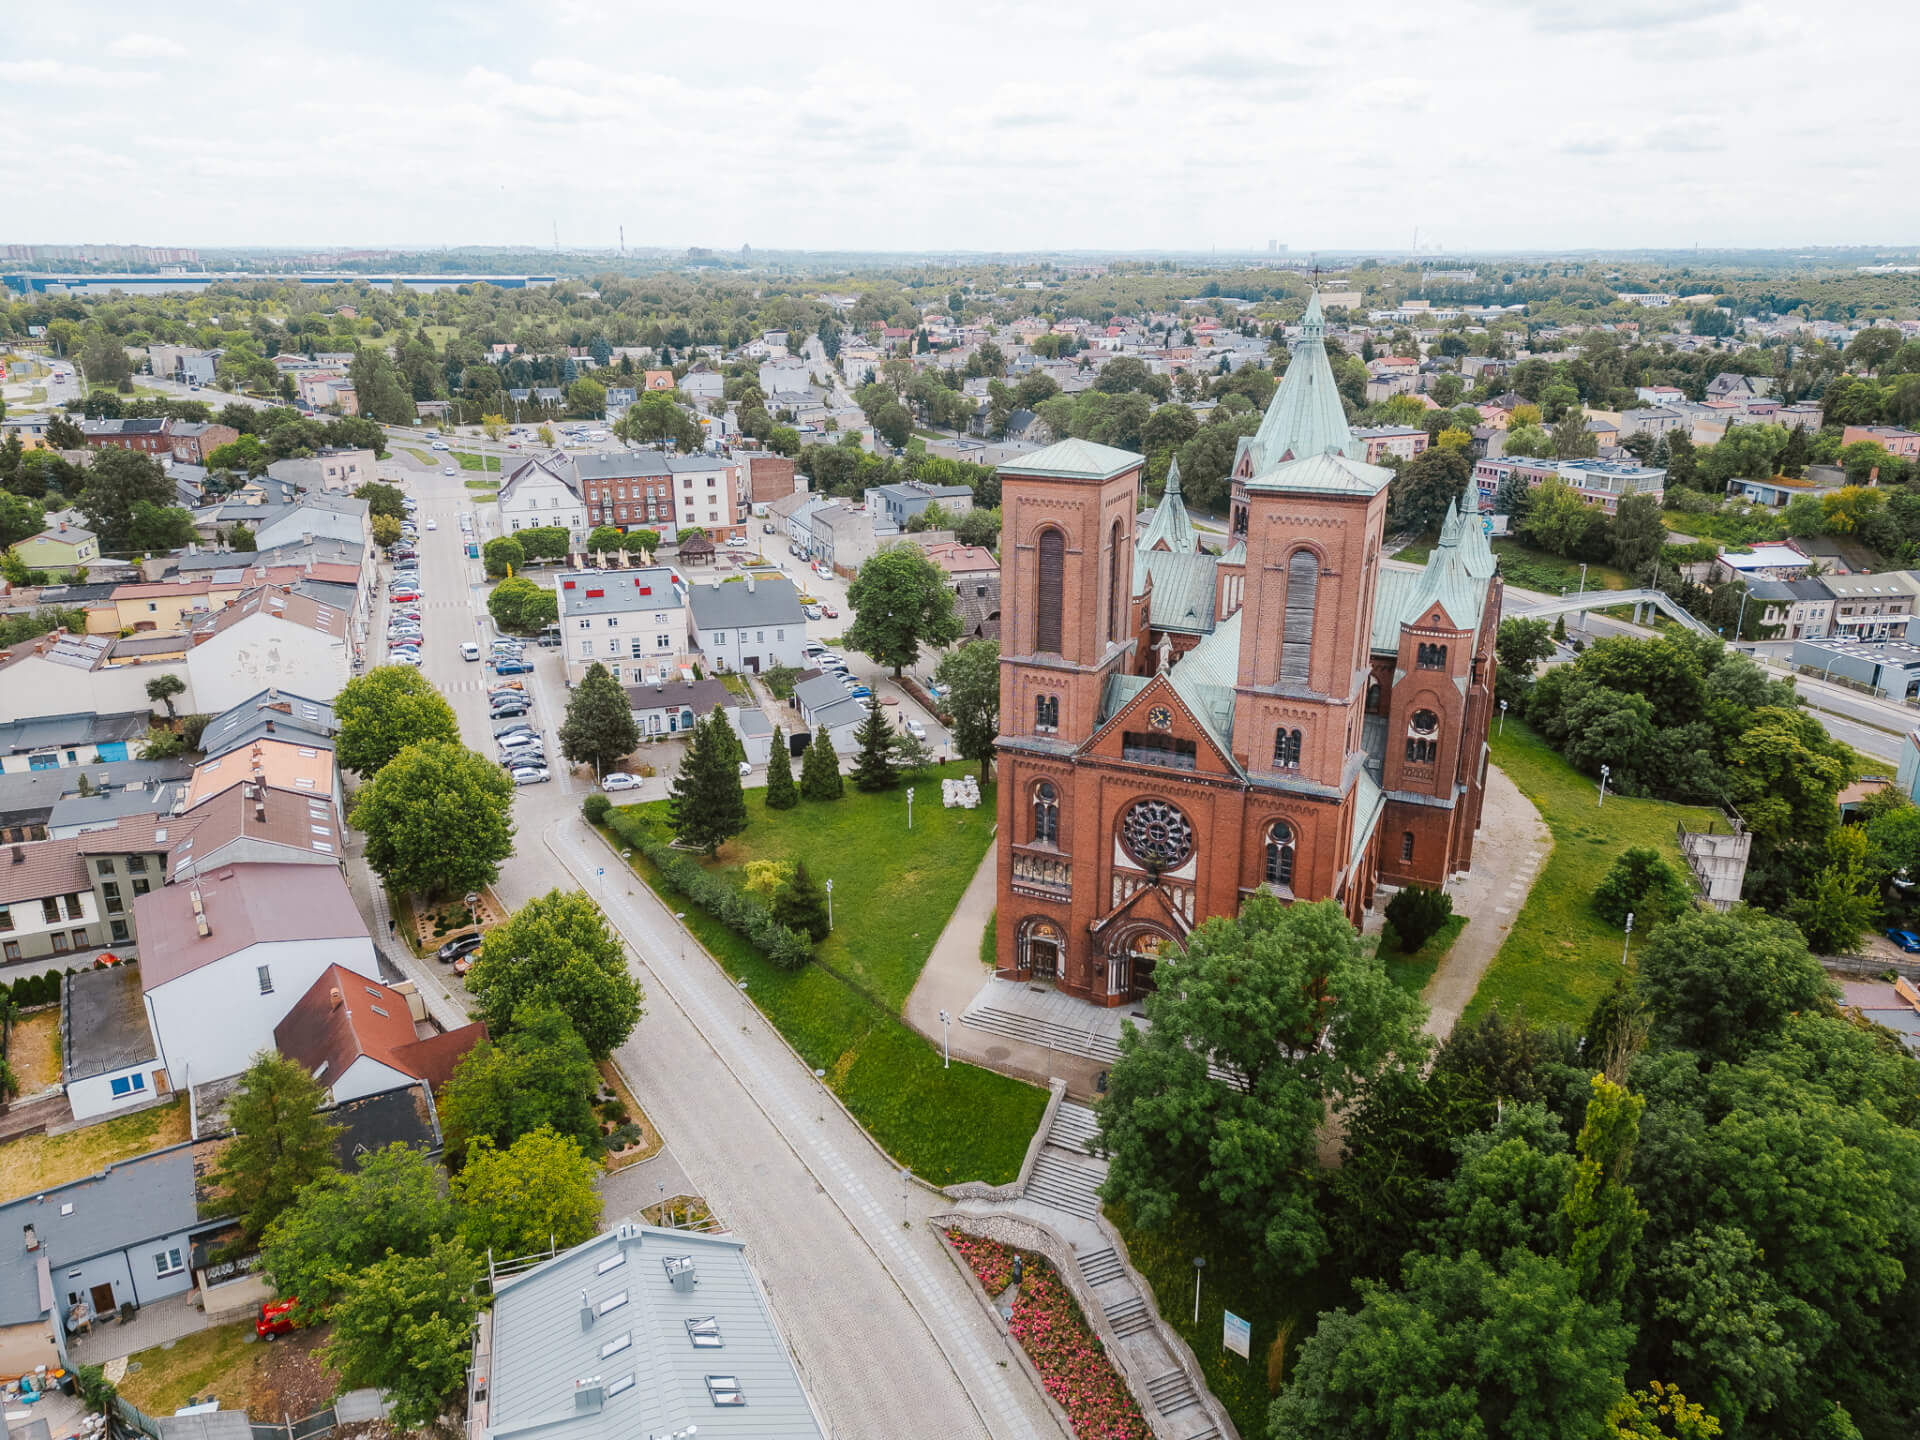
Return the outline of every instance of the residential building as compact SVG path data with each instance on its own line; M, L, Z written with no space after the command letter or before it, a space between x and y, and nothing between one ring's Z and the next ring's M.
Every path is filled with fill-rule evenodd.
M715 544L746 536L745 513L747 509L740 459L718 455L669 455L665 459L671 475L675 506L673 523L676 529L701 528Z
M150 710L139 711L54 713L0 722L0 774L127 760L130 747L144 737L153 719Z
M531 456L519 460L503 480L497 501L503 533L509 535L527 528L558 527L567 530L572 548L577 549L584 543L588 529L587 510L575 478L574 467L559 455Z
M824 563L834 570L851 575L879 548L874 518L868 509L837 502L814 509L808 517L810 533L807 545L810 558Z
M86 1121L167 1096L170 1090L146 1017L138 969L126 964L101 969L72 971L63 978L60 1023L62 1083L75 1120Z
M82 853L85 837L8 845L0 854L0 965L28 964L42 969L49 959L79 955L90 963L93 951L105 944L106 928Z
M1920 594L1920 580L1911 572L1893 571L1876 573L1832 574L1820 578L1834 600L1830 632L1836 639L1877 641L1904 640Z
M588 530L607 525L623 528L647 528L669 535L677 529L674 516L672 474L664 454L651 449L625 452L579 454L571 459L573 490L584 507L584 524Z
M304 492L291 513L278 517L256 531L256 542L260 552L314 537L325 536L360 545L370 552L372 542L368 501L345 494L326 491Z
M577 685L594 663L604 664L618 683L665 683L684 662L688 641L686 601L670 567L658 566L623 570L571 572L560 576L556 590L568 686Z
M643 388L650 392L670 392L676 389L672 369L650 369L643 372ZM690 375L688 379L695 378Z
M201 735L202 755L209 761L262 738L278 739L309 747L332 750L337 726L330 704L270 687L241 701L208 722Z
M100 555L98 538L93 532L63 522L15 543L11 548L11 554L28 568L63 573L98 560Z
M973 491L967 486L942 486L913 481L870 488L865 492L866 509L873 517L876 531L904 532L912 520L922 515L935 503L948 518L968 513L973 507Z
M742 580L690 586L687 598L693 649L717 670L759 673L777 666L800 667L805 636L805 616L794 583L782 577L760 579L750 574Z
M709 402L718 401L724 399L725 379L719 372L697 369L682 377L678 389L694 404L702 406ZM673 389L671 371L654 373L665 373L668 382L663 386L656 387L650 381L648 388Z
M140 419L107 419L81 421L81 429L89 448L120 448L151 456L172 456L171 420L160 418Z
M321 448L311 456L275 461L268 468L268 474L274 478L290 481L302 492L343 492L350 494L362 485L379 481L375 452L369 449L345 447Z
M1288 368L1255 434L1241 439L1231 473L1229 550L1204 555L1174 484L1143 533L1135 529L1142 455L1073 439L1003 464L1002 636L997 974L1047 984L1098 1006L1129 1005L1154 988L1158 958L1211 916L1237 914L1248 894L1263 889L1283 899L1333 899L1355 920L1373 904L1378 883L1437 885L1471 865L1482 800L1502 585L1475 506L1448 513L1432 556L1419 571L1379 565L1391 470L1365 462L1365 443L1350 431L1327 357L1319 297L1310 298Z
M1774 382L1770 377L1723 372L1714 377L1707 385L1705 398L1709 401L1759 399L1771 396Z
M281 1054L297 1062L320 1084L333 1104L424 1082L436 1093L449 1080L460 1061L488 1034L484 1023L475 1022L444 1034L412 1018L407 995L384 984L336 965L325 970L274 1029L274 1043Z
M187 629L207 616L215 608L211 596L214 581L210 575L182 576L167 580L118 586L112 594L117 630L169 633Z
M1785 581L1805 578L1811 563L1810 557L1790 543L1758 545L1744 551L1720 550L1712 572L1714 578L1750 580L1760 578Z
M804 357L783 355L758 366L758 384L764 395L771 397L781 391L804 392L808 390L812 382L812 366Z
M82 777L96 793L110 795L125 791L147 792L172 789L174 783L191 777L191 766L183 759L163 760L133 760L0 774L0 843L15 843L47 839L53 815L67 800L78 798Z
M1747 581L1748 601L1762 608L1758 623L1772 634L1785 639L1822 638L1830 632L1834 607L1834 596L1821 578L1809 576L1792 580L1779 580L1757 576Z
M754 505L769 503L799 492L804 493L807 481L805 477L796 477L796 462L791 458L768 453L756 453L746 457L748 472L748 497Z
M1391 455L1403 460L1410 460L1424 451L1431 441L1425 428L1384 425L1356 428L1353 433L1366 444L1367 464L1380 464L1385 456Z
M1861 442L1871 442L1879 444L1894 456L1909 459L1920 458L1920 432L1892 426L1865 426L1851 425L1844 428L1842 436L1842 447Z
M491 1306L478 1317L472 1373L487 1381L468 1401L468 1440L624 1440L697 1434L731 1440L823 1440L827 1434L740 1241L728 1236L627 1224L495 1284Z
M188 783L184 777L179 780L124 785L116 788L94 788L94 781L88 779L88 793L71 792L55 800L45 822L46 837L56 839L118 829L120 821L135 817L167 816L183 802ZM80 771L89 776L110 767L86 766Z
M196 1197L194 1145L188 1142L115 1163L93 1177L41 1190L0 1207L0 1229L17 1240L0 1249L0 1371L11 1374L29 1373L40 1367L74 1369L68 1348L68 1334L128 1305L138 1308L187 1291L193 1285L187 1262L195 1236L227 1222L203 1221Z
M999 566L990 550L949 540L922 546L928 558L943 571L953 585L957 596L985 593L984 587L990 582L998 582Z
M170 432L171 458L180 463L201 466L206 465L210 454L222 446L236 441L240 433L235 428L217 423L205 422L175 421Z
M655 683L626 685L626 693L636 726L644 737L687 733L698 720L712 713L716 707L728 710L738 702L718 679L686 680L682 681L663 678Z
M204 759L193 768L185 803L189 810L229 788L251 781L269 788L321 799L337 806L340 787L334 751L297 739L255 738L244 750L231 750L218 757Z
M282 587L262 586L251 590L195 628L186 663L198 709L204 712L228 710L267 687L290 688L330 704L351 677L357 648L350 639L348 613L337 607Z
M144 894L133 904L141 937L141 980L153 1030L171 1086L178 1089L241 1073L257 1051L273 1047L275 1027L323 974L335 966L374 982L380 978L374 948L343 876L333 868L313 865L253 864L226 867Z

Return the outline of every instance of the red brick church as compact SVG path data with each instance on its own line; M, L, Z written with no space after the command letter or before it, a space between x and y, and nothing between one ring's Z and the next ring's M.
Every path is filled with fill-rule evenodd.
M1204 551L1182 503L1176 466L1156 510L1137 514L1143 456L1075 439L1001 466L1003 570L997 974L1047 982L1098 1005L1121 1005L1152 989L1159 949L1263 887L1285 899L1335 897L1357 922L1380 882L1436 884L1469 866L1484 791L1501 585L1470 486L1466 514L1451 514L1424 569L1385 567L1381 553L1390 470L1365 463L1365 444L1351 434L1324 348L1324 325L1315 295L1287 371L1256 434L1240 440L1225 553Z

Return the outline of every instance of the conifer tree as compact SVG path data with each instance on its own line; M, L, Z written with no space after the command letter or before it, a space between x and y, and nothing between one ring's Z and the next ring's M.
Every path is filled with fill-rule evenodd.
M591 664L569 703L566 718L558 732L563 753L570 762L591 764L597 779L635 749L639 738L630 703L623 689L602 663Z
M827 729L823 724L818 729L803 758L800 792L803 797L810 800L836 800L844 794L844 786L838 763Z
M817 941L823 939L829 932L829 915L824 891L811 876L803 862L799 862L793 875L777 893L772 906L772 916L780 923Z
M746 828L747 818L733 741L722 718L715 714L695 723L691 740L670 791L670 820L680 844L700 849L711 857L723 843Z
M772 736L768 768L768 776L764 799L765 807L771 810L782 810L793 808L798 802L799 796L791 771L790 760L782 728L776 726Z
M893 731L881 709L878 696L869 698L868 712L855 733L860 746L854 767L853 774L857 788L864 792L876 792L896 788L900 781L899 771L894 762Z

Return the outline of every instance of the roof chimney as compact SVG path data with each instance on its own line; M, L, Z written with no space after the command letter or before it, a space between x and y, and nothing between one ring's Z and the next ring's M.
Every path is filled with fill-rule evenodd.
M580 1293L580 1307L579 1312L580 1328L583 1333L590 1330L593 1326L595 1319L595 1311L587 1291L583 1288Z
M694 1261L691 1256L676 1256L666 1258L663 1263L673 1289L681 1293L691 1293L697 1285L697 1280Z
M604 1400L604 1386L600 1376L578 1378L575 1383L575 1413L597 1413L602 1407Z

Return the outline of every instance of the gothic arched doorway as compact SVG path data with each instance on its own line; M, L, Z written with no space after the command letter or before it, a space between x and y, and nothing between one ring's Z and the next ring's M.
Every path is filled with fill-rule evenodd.
M1036 917L1024 921L1017 932L1016 953L1016 969L1034 980L1058 980L1064 961L1064 936L1059 926L1050 920Z
M1108 994L1133 999L1141 998L1157 989L1157 972L1160 965L1168 962L1178 945L1172 936L1155 926L1137 925L1117 935L1107 950Z

